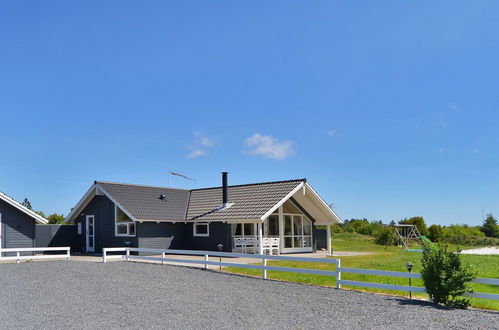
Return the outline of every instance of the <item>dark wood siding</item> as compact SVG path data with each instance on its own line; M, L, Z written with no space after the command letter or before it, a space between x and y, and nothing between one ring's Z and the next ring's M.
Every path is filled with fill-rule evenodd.
M102 248L109 247L125 247L123 246L137 247L137 237L115 237L114 216L115 218L114 204L110 199L105 196L95 196L89 204L84 209L80 214L75 221L76 227L78 223L82 223L82 234L76 236L78 251L85 252L86 238L86 229L85 220L87 215L94 215L95 243L95 253L102 253Z
M77 247L76 242L76 229L75 225L67 225L45 224L37 224L35 232L35 247L71 247L71 251L76 251L75 248Z
M2 248L25 248L34 247L35 237L35 220L31 217L0 199L0 207L2 231L1 230L2 238Z

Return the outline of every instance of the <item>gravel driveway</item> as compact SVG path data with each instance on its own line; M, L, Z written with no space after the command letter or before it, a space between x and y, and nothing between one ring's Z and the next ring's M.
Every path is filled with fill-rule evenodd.
M299 329L307 328L350 329L354 328L441 329L455 328L476 329L499 329L499 313L475 310L451 310L433 307L425 303L411 301L401 298L305 285L264 280L183 267L127 262L98 263L71 261L0 264L0 329L28 329L108 328L171 328L180 329L246 328L276 328Z

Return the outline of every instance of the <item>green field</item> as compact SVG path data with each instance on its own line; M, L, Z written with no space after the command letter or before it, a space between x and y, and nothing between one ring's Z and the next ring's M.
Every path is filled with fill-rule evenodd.
M341 259L341 267L372 269L376 270L407 271L406 264L411 261L414 265L413 272L421 272L421 252L406 252L401 248L393 246L388 248L375 244L371 237L353 233L334 234L333 249L337 251L373 252L373 255L334 257ZM463 262L474 266L478 272L478 277L499 278L499 256L462 255ZM316 285L335 286L335 277L326 276L267 271L268 278ZM342 273L342 279L391 284L408 285L408 279L368 275ZM282 261L268 262L269 265L277 266L331 270L335 270L335 265L320 263L305 263ZM499 310L499 301L480 299L472 299L472 307ZM342 286L346 288L357 290L407 296L407 292L388 290ZM472 284L476 292L499 293L499 286L476 284ZM226 270L231 272L256 276L261 276L261 271L257 270L231 267ZM422 281L413 279L412 286L423 286ZM413 296L427 299L427 295L413 294ZM458 246L450 246L450 250L455 250Z

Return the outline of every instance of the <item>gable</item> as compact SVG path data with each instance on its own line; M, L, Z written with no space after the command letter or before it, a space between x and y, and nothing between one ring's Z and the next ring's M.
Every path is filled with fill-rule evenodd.
M48 223L48 220L39 215L33 211L28 209L20 203L5 194L0 192L0 202L2 202L7 206L13 207L14 208L23 213L33 220L37 222L37 223L44 224Z

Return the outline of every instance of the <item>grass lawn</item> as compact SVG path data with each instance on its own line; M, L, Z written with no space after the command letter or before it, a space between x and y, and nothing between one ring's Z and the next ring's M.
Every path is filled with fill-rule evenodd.
M414 264L413 272L419 273L421 269L421 264L420 260L422 255L420 252L406 252L401 248L393 246L388 248L375 244L371 237L353 233L333 234L333 250L340 251L374 252L372 255L335 257L341 259L342 267L398 271L407 272L406 265L409 261ZM461 255L463 262L474 265L478 273L478 277L499 278L499 256L465 255ZM327 286L335 286L335 277L326 276L267 271L269 278L302 283ZM391 284L408 285L408 279L368 275L342 273L342 279ZM335 270L335 265L319 263L302 263L287 261L274 261L267 264L276 266ZM499 310L499 301L472 298L472 307ZM365 291L408 296L407 292L344 286L342 287ZM499 293L499 286L476 284L472 284L476 292ZM248 275L261 276L261 271L257 270L231 267L227 271ZM412 286L423 286L422 280L412 279ZM422 294L413 294L413 296L424 298L429 296ZM454 251L458 246L449 246ZM463 249L468 248L463 245Z

